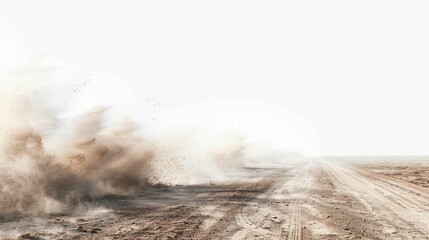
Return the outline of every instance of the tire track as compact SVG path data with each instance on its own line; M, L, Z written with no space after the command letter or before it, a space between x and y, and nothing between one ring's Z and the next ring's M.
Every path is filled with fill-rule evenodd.
M310 172L309 169L311 164L307 162L301 162L291 165L291 169L283 169L276 173L277 184L241 209L235 218L235 222L236 228L233 235L230 235L232 239L258 239L262 237L265 239L302 239L301 212L302 206L307 196L307 192L311 182Z
M355 192L355 196L363 203L373 209L373 213L385 222L388 226L399 230L408 229L408 233L403 236L409 236L410 232L417 237L429 236L429 216L426 214L429 207L421 202L429 202L427 198L422 199L423 195L416 194L410 191L406 188L397 183L391 184L389 181L377 179L347 167L328 163L330 169L341 181L345 188L349 188ZM387 219L396 219L401 221L390 221Z
M290 181L288 185L288 192L295 196L291 205L291 214L290 219L288 239L291 240L297 240L302 239L302 231L301 216L302 206L306 197L307 197L308 191L311 183L310 172L310 163L305 166L305 168Z
M302 238L301 216L301 211L302 199L293 201L292 208L289 235L288 239L293 240L298 240Z

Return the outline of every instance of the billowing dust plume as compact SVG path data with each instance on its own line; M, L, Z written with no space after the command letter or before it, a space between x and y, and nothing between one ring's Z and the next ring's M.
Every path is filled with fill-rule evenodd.
M41 74L31 72L7 77L11 86L4 87L0 97L0 214L18 212L29 214L54 213L71 211L86 202L82 200L94 198L109 194L135 194L154 184L193 184L216 180L227 171L242 166L241 160L244 147L240 137L227 135L203 136L191 131L181 130L151 139L144 139L138 132L139 126L130 120L121 120L113 123L105 119L108 108L100 107L74 118L65 120L58 118L57 113L43 105L36 82L29 82Z

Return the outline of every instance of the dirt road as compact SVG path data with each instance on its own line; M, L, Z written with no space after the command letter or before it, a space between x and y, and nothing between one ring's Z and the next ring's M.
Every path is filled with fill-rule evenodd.
M166 187L156 187L143 193L139 196L127 197L114 196L96 200L91 203L91 208L75 214L65 215L31 217L27 216L0 216L0 234L5 237L34 237L40 239L275 239L426 239L429 235L429 189L382 173L388 164L382 165L375 171L354 164L314 159L292 163L274 168L256 168L246 169L248 176L238 181L200 186Z

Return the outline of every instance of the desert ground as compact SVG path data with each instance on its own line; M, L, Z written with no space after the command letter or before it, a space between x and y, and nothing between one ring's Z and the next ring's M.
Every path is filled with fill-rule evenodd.
M10 214L0 216L0 234L5 239L429 239L429 161L418 159L367 159L325 158L302 160L269 167L247 168L243 170L243 177L239 180L191 186L154 186L135 196L110 196L88 201L88 207L72 213L59 215L31 216Z

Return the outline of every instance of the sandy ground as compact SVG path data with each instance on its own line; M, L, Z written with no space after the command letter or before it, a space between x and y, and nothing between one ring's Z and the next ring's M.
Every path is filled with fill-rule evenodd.
M290 164L275 168L246 168L247 175L239 181L199 186L156 187L146 191L139 196L129 197L113 196L91 201L89 207L68 215L42 216L34 217L15 215L0 215L0 235L7 239L199 239L429 239L429 162L405 163L400 161L375 163L371 162L362 163L334 160L310 160Z

